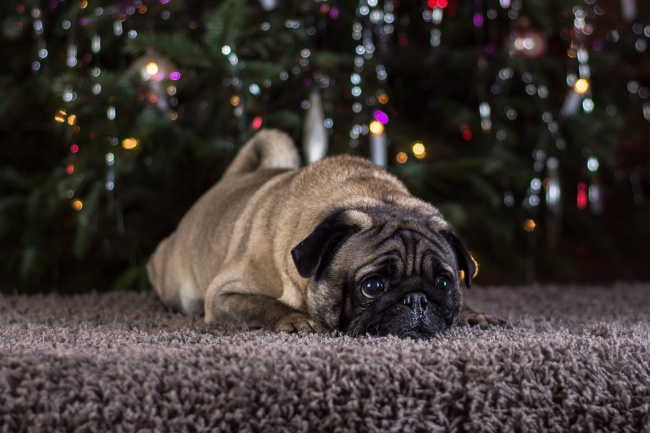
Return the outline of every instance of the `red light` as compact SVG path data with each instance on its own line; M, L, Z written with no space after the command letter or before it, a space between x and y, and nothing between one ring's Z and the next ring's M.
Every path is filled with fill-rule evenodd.
M253 121L252 123L253 129L255 129L256 130L261 128L262 124L262 117L260 116L256 116Z
M587 184L583 182L582 182L578 184L577 203L577 207L582 210L586 209L588 201L588 191Z
M470 128L468 124L464 123L460 125L460 129L462 136L465 141L470 141L473 137L473 135Z
M70 151L72 153L77 153L79 149L79 146L77 144L73 144L72 146L71 144Z
M439 8L445 9L448 5L448 0L428 0L427 3L428 7L432 9Z
M74 165L72 164L68 164L66 167L66 173L70 175L74 173Z

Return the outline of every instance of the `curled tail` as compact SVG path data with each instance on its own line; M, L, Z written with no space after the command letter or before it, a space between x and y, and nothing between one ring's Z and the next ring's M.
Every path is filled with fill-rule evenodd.
M300 158L296 147L292 139L286 133L276 130L266 129L260 131L249 140L240 150L224 174L224 177L234 174L240 174L254 171L258 169L267 168L279 168L294 169L300 167Z

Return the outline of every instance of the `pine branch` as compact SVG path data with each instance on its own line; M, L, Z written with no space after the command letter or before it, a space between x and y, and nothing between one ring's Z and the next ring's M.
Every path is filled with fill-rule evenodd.
M212 54L216 57L222 55L221 50L223 45L230 45L238 43L239 39L242 34L244 24L246 20L248 6L244 0L226 0L223 4L216 9L208 16L206 24L205 43Z
M186 66L210 66L210 53L206 50L200 44L195 42L184 35L167 33L157 33L153 32L139 34L137 38L129 40L124 49L129 54L137 55L146 49L153 49L157 54L168 57Z

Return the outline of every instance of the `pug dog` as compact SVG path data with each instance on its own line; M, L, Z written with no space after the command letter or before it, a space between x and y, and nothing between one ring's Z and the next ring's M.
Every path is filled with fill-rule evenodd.
M148 277L163 303L186 314L205 314L206 323L268 329L278 332L340 332L352 335L389 335L426 339L450 327L462 324L485 326L504 322L492 316L478 313L463 305L461 283L469 288L476 270L476 264L453 229L436 207L413 196L397 178L365 159L349 155L333 156L300 169L299 154L291 138L278 130L262 130L242 147L220 181L204 194L182 219L175 232L161 242L147 264Z

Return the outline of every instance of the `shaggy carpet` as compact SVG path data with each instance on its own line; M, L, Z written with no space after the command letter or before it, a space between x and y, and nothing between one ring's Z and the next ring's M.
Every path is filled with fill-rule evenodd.
M135 431L348 432L369 431L416 432L534 432L597 431L650 432L650 284L620 284L608 287L541 286L473 288L467 295L472 307L506 318L512 327L482 329L456 328L428 342L391 338L356 338L316 335L277 335L260 331L238 332L208 327L199 318L182 316L166 310L152 293L110 293L65 297L54 295L0 296L0 431L124 432Z

